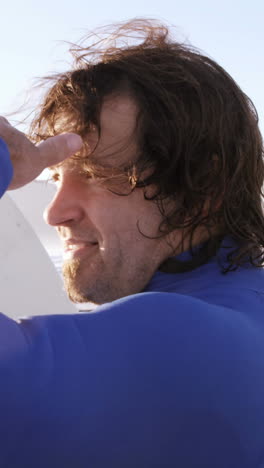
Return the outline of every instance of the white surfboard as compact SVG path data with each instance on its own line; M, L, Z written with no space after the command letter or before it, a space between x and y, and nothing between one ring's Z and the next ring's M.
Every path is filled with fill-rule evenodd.
M0 217L1 221L0 234L0 312L4 313L12 318L16 318L35 315L76 313L76 309L73 304L69 301L66 294L63 289L62 281L58 274L47 253L31 226L9 195L5 194L0 201Z
M17 190L13 190L8 192L9 197L13 200L38 237L44 247L50 255L55 254L60 254L62 249L62 245L54 228L46 224L43 218L43 214L44 210L51 201L56 193L56 186L44 180L36 180Z

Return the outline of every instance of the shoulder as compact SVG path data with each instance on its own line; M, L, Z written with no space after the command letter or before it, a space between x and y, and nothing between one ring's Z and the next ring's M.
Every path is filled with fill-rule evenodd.
M109 344L113 342L128 346L133 346L133 339L141 340L143 348L147 338L149 343L155 344L155 339L164 340L164 350L170 342L176 354L180 347L190 353L199 348L199 353L205 353L206 360L209 348L211 355L215 356L232 350L235 345L240 354L237 358L242 360L246 353L248 357L261 350L264 354L264 314L257 313L254 309L254 301L251 301L251 308L247 314L233 308L211 303L196 297L173 293L152 292L133 295L99 307L94 312L82 313L70 315L58 315L38 316L26 319L18 323L2 315L0 316L1 356L5 356L7 351L16 354L20 349L34 350L42 353L44 348L56 350L63 355L66 349L68 355L68 343L71 342L71 349L77 351L82 348L84 342L90 344L103 340ZM212 291L212 296L216 296L216 291ZM238 296L238 292L234 291L234 295Z
M34 317L17 323L0 315L1 352L0 356L1 390L0 408L5 421L11 421L0 427L0 433L3 441L18 425L18 413L22 440L27 443L22 436L25 425L34 425L36 414L38 421L49 421L49 431L44 434L41 429L42 424L35 425L35 439L46 438L55 451L61 420L66 421L65 427L81 427L87 440L87 431L93 438L95 428L100 427L100 432L114 426L118 427L117 448L121 434L127 433L128 423L137 430L129 435L130 444L129 453L140 461L140 452L134 452L138 442L147 441L145 431L156 432L155 441L151 446L151 452L159 457L159 443L167 447L168 439L173 441L170 446L170 457L176 461L174 448L176 443L178 452L190 439L199 461L200 451L204 449L204 457L208 456L208 445L227 453L242 453L236 444L251 448L247 451L254 459L261 445L261 435L264 430L264 367L263 363L264 347L263 335L241 314L230 309L206 303L199 299L174 293L144 293L121 299L101 307L92 313ZM75 453L78 458L78 442ZM109 436L104 433L104 440ZM212 449L212 460L215 455Z

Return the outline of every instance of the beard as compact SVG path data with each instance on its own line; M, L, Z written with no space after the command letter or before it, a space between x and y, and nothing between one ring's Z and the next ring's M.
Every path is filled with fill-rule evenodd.
M87 264L86 262L80 259L72 259L70 260L65 260L62 269L65 289L70 300L75 303L91 303L95 305L99 305L115 299L119 297L112 285L112 281L103 280L101 271L96 268L99 264L93 263Z
M79 279L81 270L81 262L78 258L73 260L69 260L64 262L62 269L63 276L65 289L70 300L75 303L81 303L88 302L89 298L85 296L85 292L81 286Z
M91 303L96 305L100 305L132 294L136 294L142 291L151 277L153 273L146 268L145 262L142 262L137 268L132 265L131 274L130 273L129 267L124 268L126 257L120 255L109 255L111 261L106 264L104 260L98 255L91 259L90 256L72 259L65 259L62 269L64 280L64 285L69 298L73 303Z

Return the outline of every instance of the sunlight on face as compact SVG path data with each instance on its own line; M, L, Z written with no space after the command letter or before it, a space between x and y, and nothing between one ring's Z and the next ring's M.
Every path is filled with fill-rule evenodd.
M161 220L161 215L155 203L145 199L143 188L129 189L126 195L117 194L95 178L91 177L87 178L77 165L68 161L57 168L55 175L57 187L56 195L46 211L46 221L56 227L63 244L65 259L63 270L66 289L71 299L76 302L93 302L99 304L142 291L164 259L170 255L170 248L164 238L160 238L159 227ZM123 167L131 163L138 152L135 132L137 109L134 103L129 97L120 96L106 101L103 106L101 116L101 136L92 157L101 163L106 161L109 166ZM93 134L89 145L94 146Z

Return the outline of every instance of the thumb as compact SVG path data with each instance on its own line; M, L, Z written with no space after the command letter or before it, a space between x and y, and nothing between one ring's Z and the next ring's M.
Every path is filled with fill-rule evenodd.
M42 161L43 166L48 167L59 163L65 159L71 156L82 148L83 142L80 136L76 134L72 133L65 133L49 138L43 142L37 147L39 155Z

